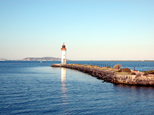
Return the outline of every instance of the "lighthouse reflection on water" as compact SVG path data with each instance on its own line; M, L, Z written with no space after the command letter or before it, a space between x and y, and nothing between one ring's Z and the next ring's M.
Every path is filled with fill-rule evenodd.
M61 68L61 86L63 101L62 99L63 103L64 104L68 104L66 102L67 98L66 91L67 93L66 82L66 68Z
M61 83L64 84L65 84L66 80L66 68L61 68Z

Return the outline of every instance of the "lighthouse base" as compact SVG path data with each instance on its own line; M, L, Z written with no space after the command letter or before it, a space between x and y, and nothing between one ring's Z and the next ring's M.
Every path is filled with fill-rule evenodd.
M66 59L62 59L61 62L61 64L66 64Z
M66 61L65 63L63 62L60 64L66 64Z

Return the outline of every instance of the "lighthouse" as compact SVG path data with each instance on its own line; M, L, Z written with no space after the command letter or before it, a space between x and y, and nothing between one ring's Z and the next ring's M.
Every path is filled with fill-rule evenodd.
M64 42L61 49L62 53L61 64L66 64L66 48Z

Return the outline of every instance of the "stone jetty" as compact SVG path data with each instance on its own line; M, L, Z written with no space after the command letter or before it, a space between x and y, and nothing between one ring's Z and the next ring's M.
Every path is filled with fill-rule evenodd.
M136 74L134 75L133 75L130 73L122 74L115 69L103 67L94 66L90 65L73 64L54 64L50 66L53 67L62 67L71 69L80 71L86 73L90 75L99 78L97 79L101 79L105 81L106 82L115 83L113 84L118 84L135 85L150 86L154 86L154 75L144 75L143 72L136 72L136 73L133 71L131 72Z

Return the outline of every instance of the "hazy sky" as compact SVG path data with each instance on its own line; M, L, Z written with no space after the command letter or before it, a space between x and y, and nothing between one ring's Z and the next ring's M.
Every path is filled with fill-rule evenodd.
M47 56L54 57L61 57L61 49L63 42L66 44L67 52L67 59L84 59L94 60L127 59L154 59L154 0L0 0L0 58L13 59L21 59L27 57L43 57Z

